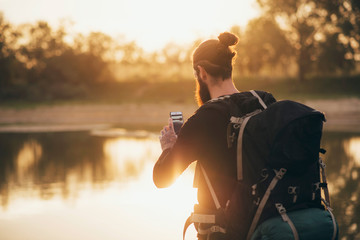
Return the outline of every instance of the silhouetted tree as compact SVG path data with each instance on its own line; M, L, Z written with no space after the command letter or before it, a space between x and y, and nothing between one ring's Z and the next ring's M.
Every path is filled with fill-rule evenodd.
M329 65L328 71L332 69L342 69L344 73L347 73L354 68L356 56L360 54L360 50L359 46L360 42L360 1L344 0L321 0L316 2L317 6L327 11L326 20L329 23L334 27L333 31L327 35L321 47L322 53L321 58L319 61L320 70L325 70L321 63ZM330 62L329 59L333 59L334 63Z
M358 18L355 14L345 11L346 6L357 6L356 1L345 1L335 0L329 1L325 0L321 1L309 0L300 1L294 0L256 0L264 10L266 15L271 16L283 25L282 28L286 34L287 38L294 48L297 61L298 71L298 78L303 81L306 75L316 67L315 61L320 61L329 49L336 48L342 44L347 44L339 39L334 37L344 33L346 26L350 23L352 27L356 25L356 20L347 21L346 19ZM337 59L333 61L342 61L341 65L335 64L339 68L345 65L354 56L350 56L348 51L344 48L336 52ZM327 62L332 61L330 57Z
M11 97L13 94L15 86L20 85L24 82L26 72L24 67L22 63L17 60L15 50L12 48L16 41L19 34L13 27L11 24L6 21L0 12L0 98L4 98Z
M248 24L245 33L241 35L240 30L232 29L237 31L240 37L240 41L237 47L238 54L237 65L241 68L243 72L257 73L266 66L273 68L280 65L285 69L292 55L293 49L282 31L273 19L264 16L259 18L251 20Z

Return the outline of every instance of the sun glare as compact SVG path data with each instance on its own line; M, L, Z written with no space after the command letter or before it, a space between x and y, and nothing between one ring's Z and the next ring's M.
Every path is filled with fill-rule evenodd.
M170 235L181 236L183 223L192 211L194 205L197 201L197 191L192 187L192 183L194 175L195 163L191 164L187 170L183 173L171 187L163 189L157 189L152 181L152 169L156 160L160 153L160 147L157 139L151 139L120 138L107 141L104 145L104 150L106 154L115 164L119 168L119 175L130 174L123 171L125 166L130 163L140 169L135 181L128 181L122 190L127 195L123 195L121 199L116 199L117 204L125 205L129 208L124 212L131 211L131 215L145 216L147 222L152 223L156 223L157 232L153 234L159 234L159 231ZM195 239L196 234L190 230L187 239ZM138 233L144 238L149 237L142 233Z
M195 164L191 164L188 168L171 187L163 189L157 189L152 180L152 169L161 151L160 145L157 138L149 136L145 138L127 137L113 137L104 142L103 149L107 168L111 168L116 176L114 180L108 183L106 188L95 188L89 183L76 184L78 177L67 171L68 190L77 196L64 200L60 194L56 194L52 197L45 200L35 194L23 195L20 191L12 196L12 203L4 210L0 210L0 221L7 219L18 219L25 223L24 230L31 240L35 234L34 230L46 224L46 228L55 230L40 233L39 240L52 239L86 239L93 240L102 238L109 239L125 239L132 240L148 238L161 240L170 239L181 239L184 222L193 210L193 206L196 202L196 189L192 188ZM25 144L19 152L17 160L17 165L25 170L34 165L42 152L41 146L37 142L33 141ZM8 231L4 234L9 239L23 239L24 233ZM195 229L189 228L186 239L196 239ZM53 234L60 225L63 231ZM30 218L34 218L28 222L22 218ZM101 225L102 227L92 229L96 225Z
M33 176L28 176L29 172L32 172L28 170L35 165L37 161L41 158L42 152L42 147L39 143L34 140L25 143L21 150L20 150L18 154L16 164L17 162L17 180L23 184L31 178Z
M148 191L145 189L153 189L156 187L152 182L152 168L154 164L161 152L160 146L158 140L150 138L146 139L126 138L117 138L106 141L104 145L104 151L107 157L112 163L113 168L117 168L117 175L121 177L128 176L137 176L139 182L140 180L145 188L141 191ZM184 204L194 204L196 200L196 193L194 196L194 189L192 188L192 184L195 164L191 164L189 167L171 187L165 190L159 190L159 196L166 192L167 198L171 198L171 202L178 202L180 206ZM188 198L183 198L180 196L191 196ZM138 193L138 189L136 188Z
M217 1L213 0L199 0L195 1L189 0L155 0L151 1L141 0L104 0L100 2L93 0L79 0L75 1L67 0L59 1L51 0L47 1L39 0L15 0L3 2L0 11L4 12L6 19L16 24L41 20L47 21L52 25L57 25L61 19L70 19L74 24L74 32L88 33L92 31L100 31L115 37L122 36L127 40L134 40L142 47L146 50L152 51L163 47L170 42L174 42L178 44L187 44L192 42L199 38L216 37L220 32L227 31L234 25L245 26L250 19L259 15L260 10L256 7L255 0L242 0L244 1L230 0ZM27 10L32 8L32 12Z
M160 154L160 147L158 142L151 138L147 139L127 138L119 137L121 138L116 138L106 141L104 145L104 152L109 161L116 176L122 178L136 177L143 170L145 162L149 160L155 160Z

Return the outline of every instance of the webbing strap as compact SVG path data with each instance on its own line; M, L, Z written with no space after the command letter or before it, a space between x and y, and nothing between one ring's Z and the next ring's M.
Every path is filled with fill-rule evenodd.
M240 128L238 137L237 150L237 178L240 182L243 178L243 163L242 154L243 136L245 128L245 127L248 121L251 117L252 116L249 116L245 118Z
M193 222L192 220L192 216L193 215L189 216L185 223L183 231L183 240L185 240L185 235L188 228Z
M333 233L332 240L335 240L336 238L337 231L337 227L334 215L333 214L330 207L328 207L327 210L330 214L332 219L333 227Z
M183 231L183 240L185 240L185 238L186 232L189 226L193 223L200 223L197 229L197 232L201 235L209 235L216 232L226 233L226 229L221 227L217 225L213 225L209 227L203 229L201 223L206 224L215 224L216 222L216 215L212 214L200 214L192 213L190 217L186 220Z
M204 229L203 229L200 224L198 228L198 233L201 235L209 235L216 232L226 233L226 229L223 228L219 226L215 225L212 226L208 228Z
M213 214L199 214L193 213L191 216L192 222L202 223L213 224L216 222L216 216Z
M240 118L232 118L230 119L231 121L236 123L241 124L238 136L237 147L237 177L238 181L241 181L243 178L243 161L242 157L243 141L243 137L245 128L250 118L261 112L261 111L262 110L258 109L254 111L245 115L244 117Z
M236 118L232 117L230 120L234 123L241 124L238 136L237 147L237 177L238 181L244 180L243 179L243 161L242 157L243 141L243 137L245 128L250 118L255 115L261 112L262 111L258 109L240 118ZM249 91L256 97L258 98L259 102L265 110L267 108L266 104L264 102L257 93L253 90Z
M326 201L328 206L330 207L330 200L329 191L327 187L327 182L325 170L326 165L323 162L321 156L319 159L320 169L321 167L322 182L325 183L324 187L322 188L324 192L325 198Z
M275 207L276 207L284 222L287 222L290 227L292 231L294 236L294 240L299 240L299 236L295 227L293 223L286 213L286 210L281 203L275 203Z
M279 171L273 170L277 173L276 174L270 183L262 199L261 200L249 229L248 235L247 236L247 240L250 240L252 235L254 232L261 215L266 203L267 203L268 199L269 198L272 191L275 187L279 180L282 179L287 170L283 168L282 167Z
M336 235L338 230L337 231L337 227L336 223L335 218L332 212L332 208L328 205L328 203L325 199L321 198L321 201L325 204L326 208L327 211L329 212L332 219L333 227L333 233L332 240L335 240L336 239Z
M249 91L253 94L252 95L258 98L259 102L265 110L267 107L266 105L260 96L253 90Z
M321 170L322 180L323 184L324 182L324 187L322 187L323 191L324 191L325 199L321 198L321 199L324 203L328 212L330 213L332 219L333 227L333 233L332 240L335 240L336 238L337 230L338 232L337 227L334 215L333 216L332 210L330 206L330 200L329 191L327 187L327 181L326 177L325 168L326 166L321 157L319 157L319 162Z
M215 205L217 210L221 208L221 206L217 197L213 188L206 172L202 165L200 165L201 167L202 172L204 176L205 180L207 184L212 197Z
M243 137L245 128L250 118L255 115L261 112L262 111L258 109L249 114L245 115L245 118L241 118L239 119L243 121L241 122L240 120L239 122L241 125L239 132L237 146L237 177L238 181L244 180L243 179L243 162L242 155ZM256 97L258 98L259 102L265 110L267 108L266 104L264 102L257 93L253 90L249 91Z

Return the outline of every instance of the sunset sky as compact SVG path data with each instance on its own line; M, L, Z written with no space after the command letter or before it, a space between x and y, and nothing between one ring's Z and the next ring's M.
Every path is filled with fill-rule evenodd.
M63 19L70 20L73 24L70 29L75 33L80 32L85 34L91 31L100 31L115 37L121 37L127 41L134 40L146 50L150 51L162 48L165 44L171 41L180 44L190 43L198 38L216 37L221 32L228 30L234 25L245 26L248 20L259 15L259 10L256 4L256 0L178 0L64 0L0 0L0 12L3 12L5 19L14 24L33 23L39 20L45 20L55 27Z

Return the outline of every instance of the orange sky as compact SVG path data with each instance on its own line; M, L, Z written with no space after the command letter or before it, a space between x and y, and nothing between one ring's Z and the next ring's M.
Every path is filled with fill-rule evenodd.
M248 20L259 15L259 11L255 0L161 0L104 0L100 1L92 0L0 0L0 9L4 14L6 19L12 23L17 24L28 22L32 23L38 20L46 20L52 25L57 25L61 19L68 19L73 22L72 31L86 33L93 31L100 31L115 37L122 36L126 41L134 40L143 48L150 51L162 48L165 44L171 41L181 44L189 43L198 38L216 37L219 33L228 30L234 25L245 26Z

